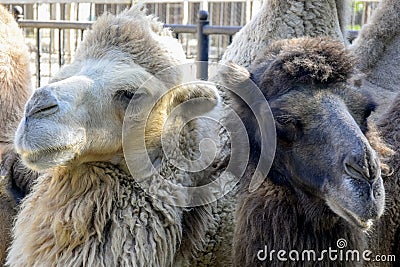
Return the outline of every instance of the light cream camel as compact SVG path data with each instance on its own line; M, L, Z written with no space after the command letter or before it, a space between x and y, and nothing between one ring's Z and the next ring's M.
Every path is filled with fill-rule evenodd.
M167 186L158 184L155 176L144 176L145 180L154 186L153 195L148 195L128 171L123 151L122 131L125 113L131 100L135 103L129 107L139 112L147 107L147 97L166 92L166 88L174 87L153 108L145 128L145 139L152 156L154 166L172 183L179 186L202 184L213 176L192 175L173 166L172 159L163 156L160 144L162 127L172 109L184 101L201 97L211 100L210 110L216 105L218 96L214 87L206 86L179 85L183 78L181 72L172 67L161 76L160 71L186 62L181 46L161 24L151 17L146 16L139 5L118 15L105 15L98 19L77 51L75 60L60 71L48 85L37 89L29 101L16 135L15 145L24 162L33 169L43 171L32 191L23 201L15 225L14 239L8 257L8 265L14 266L188 266L228 265L230 253L229 242L224 243L224 235L231 236L233 231L229 219L232 214L224 211L224 205L208 205L187 209L172 204L189 201L185 192L178 195ZM173 147L173 155L186 155L190 158L195 157L200 131L210 131L193 121L177 136L180 143ZM151 81L140 94L136 91L147 79ZM178 117L175 126L180 127L181 122Z

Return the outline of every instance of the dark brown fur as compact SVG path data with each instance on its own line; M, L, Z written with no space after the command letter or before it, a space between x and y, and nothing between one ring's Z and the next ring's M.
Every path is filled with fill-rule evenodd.
M288 251L295 250L301 253L306 250L313 250L319 253L330 248L337 250L337 239L344 238L347 242L347 248L355 249L362 251L367 248L364 234L358 229L352 226L332 212L321 199L314 198L309 195L285 186L277 185L268 179L256 192L240 195L237 216L238 220L235 234L234 255L235 267L264 266L358 266L357 263L341 262L330 262L325 259L321 262L315 261L277 261L276 252L282 249ZM257 254L260 250L264 250L267 245L267 251L276 250L273 260L258 261ZM321 254L316 254L317 259Z
M347 241L347 245L342 251L357 250L362 253L367 246L365 233L359 228L334 212L327 204L325 187L328 179L342 179L333 177L341 177L343 163L334 162L335 157L347 156L354 142L359 142L358 136L353 142L347 143L347 139L352 138L340 124L336 124L327 117L330 113L320 114L318 109L320 102L333 100L345 105L337 110L352 117L359 132L374 137L374 147L382 151L387 149L376 134L374 128L367 125L367 118L374 109L374 105L369 96L349 86L346 81L352 74L352 60L341 43L327 38L304 38L300 39L278 41L269 48L250 69L251 77L259 87L270 104L275 120L278 136L276 153L273 165L264 183L255 192L249 192L247 187L254 171L258 158L260 146L258 128L249 110L239 98L231 95L234 107L244 120L250 135L252 157L244 178L242 180L237 213L237 224L235 233L234 266L361 266L361 261L330 261L327 256L321 261L279 261L276 257L276 252L273 260L260 261L256 255L267 246L268 250L296 250L300 252L311 249L319 253L330 248L338 250L337 241L342 238ZM355 195L360 194L359 200L355 197L351 202L359 201L357 210L362 210L369 202L362 195L367 186L361 183L352 187ZM307 138L305 143L293 144L294 140ZM328 146L331 132L335 144ZM283 110L295 116L289 116L279 113ZM375 194L381 194L382 187Z
M388 143L395 152L385 159L390 171L389 175L385 175L384 182L386 193L386 205L385 212L380 220L376 224L369 237L369 242L370 250L376 255L394 255L397 262L382 262L380 266L399 266L395 264L400 260L400 209L399 211L400 203L399 195L400 189L400 132L400 94L398 94L389 109L385 112L377 123L377 127L380 132L382 137L386 143ZM373 266L374 262L367 266Z

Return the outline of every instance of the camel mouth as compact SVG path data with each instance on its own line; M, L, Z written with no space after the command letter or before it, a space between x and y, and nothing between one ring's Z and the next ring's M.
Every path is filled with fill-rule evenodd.
M352 213L345 209L343 209L343 213L347 215L346 217L343 216L347 221L358 228L363 231L367 231L371 228L373 224L373 220L372 219L368 219L364 220Z
M64 146L49 147L42 149L34 151L20 151L18 152L21 156L23 160L31 169L39 171L48 169L52 168L56 166L65 165L65 163L69 161L74 158L75 158L76 154L76 150L74 149L75 145L62 145Z
M327 201L327 204L333 212L344 219L349 223L362 231L366 232L367 231L372 228L373 222L374 220L370 218L364 219L359 216L353 212L333 202Z

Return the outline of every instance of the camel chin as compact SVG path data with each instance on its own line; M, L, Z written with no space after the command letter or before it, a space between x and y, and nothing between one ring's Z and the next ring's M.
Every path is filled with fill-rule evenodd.
M365 231L369 230L375 221L381 217L383 213L385 205L385 192L381 176L379 174L379 178L375 182L371 184L367 182L361 181L348 176L343 179L344 183L339 190L333 190L327 198L327 204L330 208L333 211L351 224Z
M46 149L47 153L43 153L42 151L32 152L22 152L21 154L24 161L31 169L39 171L53 168L53 167L65 165L75 157L75 153L73 151L50 147L50 148Z
M371 186L368 184L362 184L358 181L354 182L354 178L348 178L348 188L340 190L333 190L330 195L325 199L328 206L332 211L352 225L363 231L367 231L370 230L376 220L377 220L382 216L384 209L385 193L382 179L379 179L375 184ZM355 183L359 185L350 185Z

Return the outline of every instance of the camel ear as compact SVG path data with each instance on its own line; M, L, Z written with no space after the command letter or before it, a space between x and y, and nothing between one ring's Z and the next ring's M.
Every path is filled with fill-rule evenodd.
M195 115L199 115L204 114L212 110L220 101L220 97L216 88L212 82L199 81L195 83L190 83L177 86L176 88L172 89L171 108L172 109L179 107L181 108L182 116Z
M220 66L218 70L217 76L211 80L219 81L217 82L222 83L223 86L230 88L239 88L248 83L250 78L250 74L248 70L245 68L232 62L228 62L225 64Z

